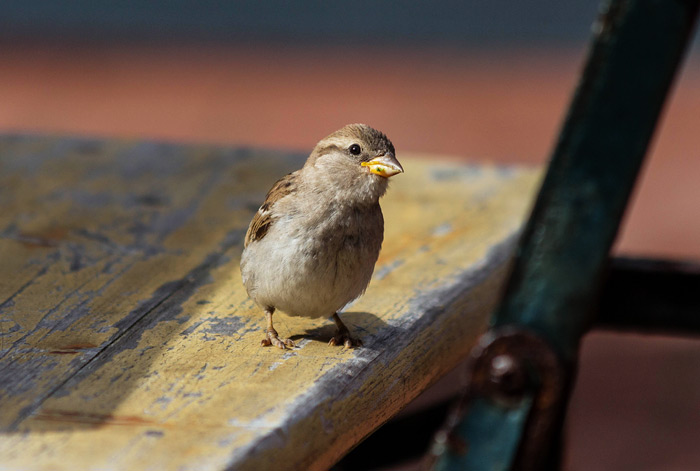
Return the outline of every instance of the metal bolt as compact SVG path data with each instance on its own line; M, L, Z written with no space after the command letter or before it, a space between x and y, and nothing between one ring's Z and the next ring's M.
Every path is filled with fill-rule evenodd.
M508 354L499 354L491 360L489 373L490 377L490 382L497 387L497 393L507 399L519 399L524 394L527 384L527 376L520 362L512 356Z

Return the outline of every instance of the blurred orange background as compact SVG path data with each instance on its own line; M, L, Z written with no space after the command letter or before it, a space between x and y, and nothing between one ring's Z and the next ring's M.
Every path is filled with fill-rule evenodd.
M350 122L364 122L387 132L400 153L419 153L465 160L509 164L544 164L552 149L585 57L585 47L502 49L367 47L331 47L256 44L240 47L215 44L125 47L111 45L72 47L68 45L3 44L0 67L0 131L141 138L256 146L309 151L321 137ZM670 99L617 245L617 251L639 255L700 259L700 221L693 217L700 200L696 187L700 134L697 129L700 106L700 56L691 53Z

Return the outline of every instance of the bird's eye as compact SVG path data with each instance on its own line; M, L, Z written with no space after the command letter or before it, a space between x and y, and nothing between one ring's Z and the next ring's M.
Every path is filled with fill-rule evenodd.
M349 149L350 153L354 155L359 155L361 152L361 148L358 144L354 144L349 147Z

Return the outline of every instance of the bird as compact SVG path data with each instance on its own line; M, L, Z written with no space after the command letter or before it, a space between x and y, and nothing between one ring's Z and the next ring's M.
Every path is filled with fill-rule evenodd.
M289 315L313 318L332 317L337 329L328 344L351 348L360 347L363 343L351 334L337 313L346 305L363 294L369 283L383 242L384 222L379 200L387 191L389 178L405 171L397 159L394 146L385 134L365 124L348 124L319 141L301 169L285 175L272 186L252 220L246 233L240 266L243 283L249 296L265 313L267 324L261 346L275 346L281 349L294 348L296 343L288 338L280 338L273 325L273 315L277 309Z

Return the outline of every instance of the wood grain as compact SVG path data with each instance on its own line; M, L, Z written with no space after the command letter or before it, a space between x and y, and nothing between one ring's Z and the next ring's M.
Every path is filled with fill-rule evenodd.
M242 288L238 264L247 225L273 181L300 166L306 156L267 151L129 141L107 141L23 136L0 137L0 416L0 460L6 469L263 469L325 469L464 357L481 331L496 300L513 245L540 175L535 170L447 164L427 157L412 159L399 155L407 173L396 178L383 202L386 224L385 243L367 294L346 308L342 319L364 341L364 348L349 351L326 345L333 331L333 322L275 315L279 334L295 338L300 348L290 351L259 347L265 319Z

